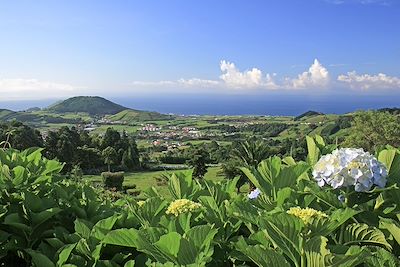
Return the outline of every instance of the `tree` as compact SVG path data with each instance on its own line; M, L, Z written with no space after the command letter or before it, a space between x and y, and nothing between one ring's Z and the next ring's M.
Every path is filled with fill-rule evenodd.
M203 149L199 148L194 150L193 151L191 156L187 163L188 163L189 166L193 168L193 177L197 179L202 179L207 172L207 165L206 165L209 159L209 155L208 152Z
M66 163L64 170L67 171L71 170L74 165L78 164L78 147L81 145L80 136L76 128L72 127L63 126L56 132L50 131L47 136L45 140L46 156L51 159L57 158L59 160Z
M386 145L391 145L395 147L400 147L400 118L387 112L371 111L363 111L356 113L352 122L351 133L345 140L342 146L353 147L361 147L368 151L373 152Z
M80 167L85 170L89 170L91 171L99 168L103 166L104 162L103 161L101 152L96 148L92 147L89 147L88 145L84 145L82 146L77 148L77 160Z
M104 149L108 147L114 147L116 151L120 149L119 145L121 138L120 133L116 130L112 128L107 128L101 143L101 148Z
M106 147L103 151L102 154L104 161L105 164L107 164L109 173L111 170L111 165L116 164L117 158L118 156L116 150L112 147L108 146L110 147Z
M10 133L9 139L8 141L11 147L19 150L23 150L27 148L34 147L42 147L44 146L42 137L39 131L32 128L20 122L16 121L9 122L11 123L4 124L0 126L0 141L5 141L7 138L7 133Z

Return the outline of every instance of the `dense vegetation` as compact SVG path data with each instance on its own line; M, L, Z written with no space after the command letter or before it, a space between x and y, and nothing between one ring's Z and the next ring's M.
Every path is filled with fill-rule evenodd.
M172 199L166 199L153 188L148 189L142 201L124 195L117 201L107 192L60 175L63 164L43 158L40 149L29 149L21 152L11 149L0 150L0 249L0 264L6 266L224 266L399 266L400 246L400 210L398 206L400 173L400 151L390 147L377 152L377 157L388 169L388 182L384 188L375 187L363 192L356 192L351 186L344 190L318 186L312 175L315 164L321 156L331 152L337 146L325 144L321 137L307 138L308 155L305 161L296 161L290 157L283 158L273 157L263 160L259 164L240 169L259 190L259 195L249 197L236 191L237 178L218 183L204 180L195 180L186 175L172 175L168 180L168 186Z
M253 124L240 127L236 127L231 125L223 125L211 126L203 128L203 129L208 130L218 130L223 131L227 133L248 132L253 134L258 133L262 133L262 136L267 137L275 137L280 133L289 127L287 126L289 125L282 123L265 123L263 124Z
M376 112L370 111L366 112L362 112L358 113L353 120L352 131L344 144L363 148L370 151L375 151L388 144L396 147L400 147L400 117L393 115L387 112Z
M71 171L75 166L87 173L99 173L105 169L105 165L114 170L136 170L141 168L140 157L135 140L132 136L128 136L126 132L121 133L111 128L107 129L103 136L91 135L84 131L80 131L74 127L70 128L66 126L60 128L56 131L49 131L43 137L39 131L34 129L19 122L14 121L4 124L0 124L0 140L6 140L11 147L21 150L32 147L43 147L45 156L51 159L57 159L62 162L65 162L64 172ZM113 150L115 153L107 153Z

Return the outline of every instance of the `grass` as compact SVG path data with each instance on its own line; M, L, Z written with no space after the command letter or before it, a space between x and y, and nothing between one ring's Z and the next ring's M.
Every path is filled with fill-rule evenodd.
M158 171L151 171L133 172L125 173L124 185L129 186L136 185L136 189L142 191L147 189L153 186L164 196L168 198L170 195L167 186L161 186L157 185L155 178L160 176L164 174L168 174L170 175L175 172L175 173L180 172L189 173L193 170L189 169L187 170L178 170ZM221 167L209 167L207 172L204 178L207 180L220 181L224 178L218 174L221 170ZM103 181L100 175L85 175L84 179L89 181L98 183Z

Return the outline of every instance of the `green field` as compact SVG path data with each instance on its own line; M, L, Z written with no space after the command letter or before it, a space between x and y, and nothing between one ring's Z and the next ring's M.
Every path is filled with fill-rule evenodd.
M168 198L170 196L168 191L167 186L161 186L157 185L155 178L165 174L171 175L173 173L183 172L184 173L189 173L192 171L188 169L189 170L179 170L157 171L149 171L133 172L125 173L125 177L124 184L125 186L129 186L136 185L136 190L142 191L147 189L153 186L164 196ZM223 177L218 174L221 170L221 167L209 167L205 177L206 180L221 181ZM103 181L100 175L85 175L83 179L90 181L94 183L99 183Z

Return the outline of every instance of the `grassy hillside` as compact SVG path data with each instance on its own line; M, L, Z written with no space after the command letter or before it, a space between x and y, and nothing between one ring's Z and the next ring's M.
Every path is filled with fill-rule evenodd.
M127 109L113 115L107 116L107 120L108 119L112 121L120 121L128 123L130 122L141 121L150 121L165 120L169 120L174 118L173 116L169 115L161 114L156 112L152 112L142 111L130 109Z
M122 106L100 97L94 96L79 96L77 97L73 97L65 100L59 103L54 104L47 109L48 111L57 113L78 112L82 112L87 113L91 115L98 115L115 114L126 109L126 108Z
M324 115L323 113L314 111L308 111L294 118L295 121L299 120L303 118L306 118L320 115Z
M0 120L7 120L7 117L8 119L11 115L15 113L16 112L14 112L10 110L4 109L0 109Z

